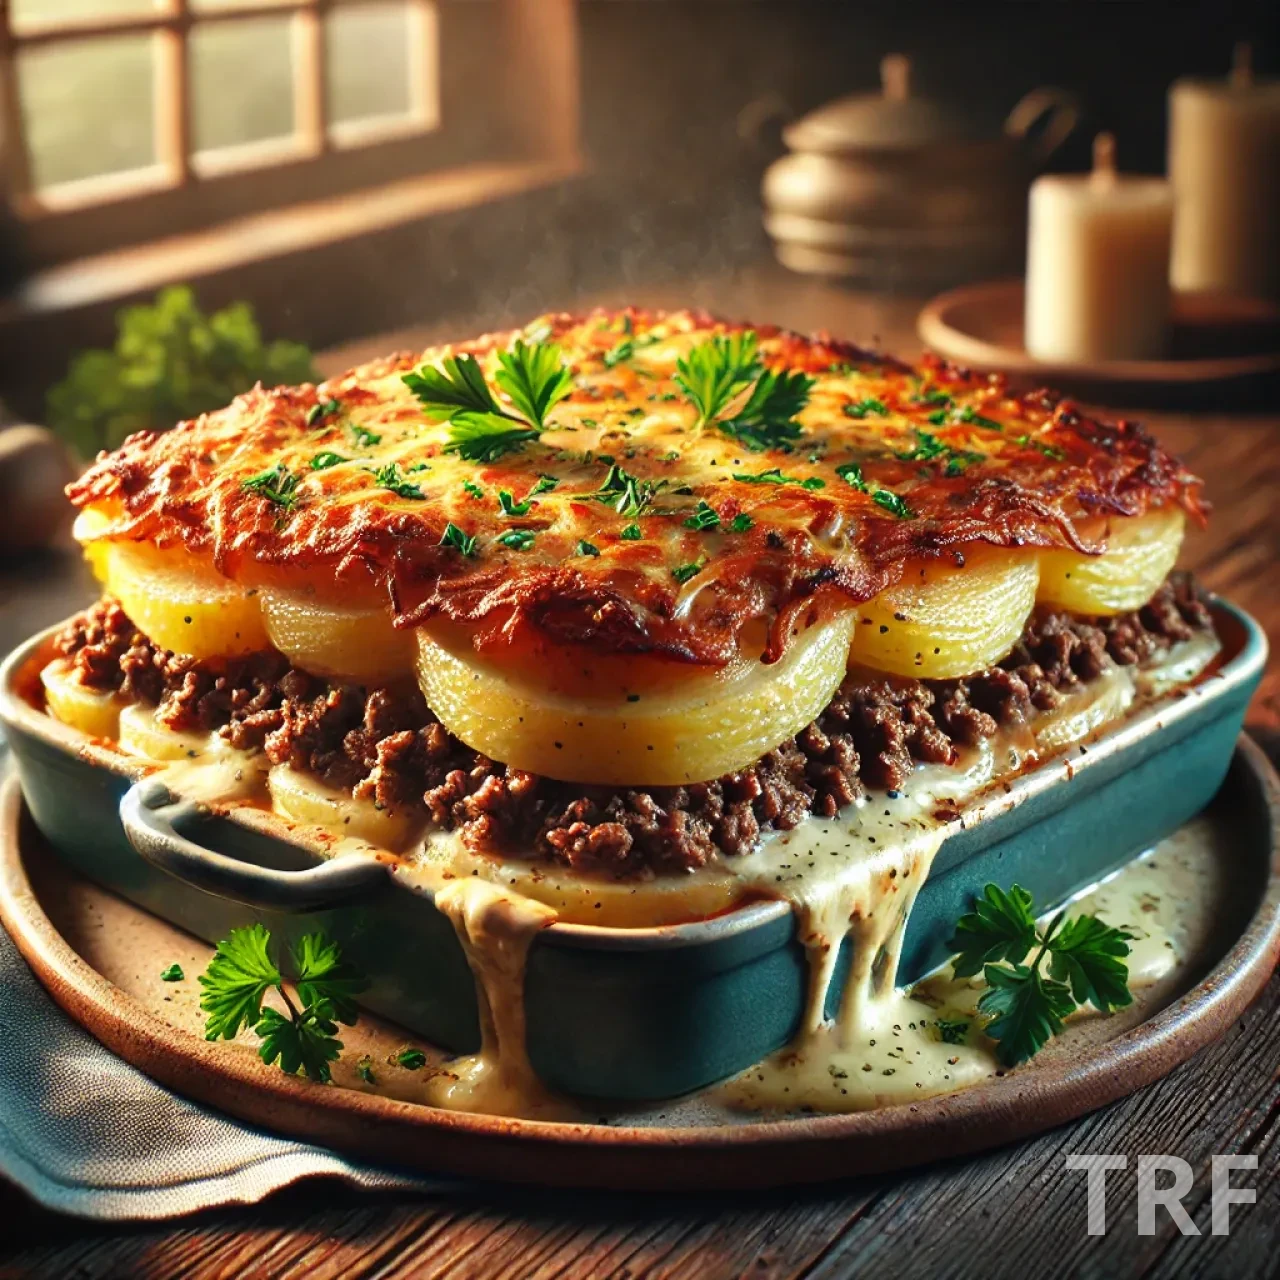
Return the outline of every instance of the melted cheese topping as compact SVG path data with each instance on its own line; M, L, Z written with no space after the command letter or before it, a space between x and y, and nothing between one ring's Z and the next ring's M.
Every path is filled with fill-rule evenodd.
M627 652L660 651L692 661L724 662L746 619L777 615L818 593L865 601L899 580L908 560L937 558L966 543L1101 550L1096 512L1128 516L1175 504L1197 513L1197 482L1135 424L1101 424L1047 395L1015 397L1001 384L930 360L916 369L829 339L758 327L761 359L770 370L802 372L814 380L793 438L757 452L717 422L704 425L676 377L678 361L703 341L743 329L701 314L628 311L542 318L518 334L502 334L368 365L318 387L255 391L162 437L144 432L98 462L69 492L94 517L85 537L181 546L239 583L310 588L339 600L391 598L399 620L418 623L435 616L505 629L517 614L558 637ZM478 357L492 388L498 353L518 336L556 341L572 378L573 394L553 407L540 437L491 462L473 463L447 450L453 428L429 419L402 379L413 367L465 351ZM287 505L275 504L244 482L276 466L296 483ZM630 494L604 488L616 465L634 481ZM475 544L444 539L450 524ZM743 407L746 389L729 404L726 420ZM540 476L555 481L550 491L534 492ZM519 512L504 514L505 490Z

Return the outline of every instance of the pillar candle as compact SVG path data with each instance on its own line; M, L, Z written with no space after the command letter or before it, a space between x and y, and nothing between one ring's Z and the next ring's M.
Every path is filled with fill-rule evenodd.
M1174 189L1176 210L1171 271L1174 288L1189 291L1208 291L1261 296L1280 296L1280 80L1259 80L1252 75L1248 45L1237 46L1235 67L1227 80L1179 79L1169 93L1168 171Z
M1048 175L1037 178L1030 191L1025 323L1025 347L1032 356L1048 362L1085 362L1160 358L1165 353L1169 321L1169 266L1173 201L1169 185L1163 179L1117 174L1113 138L1105 133L1094 141L1094 171L1087 175Z

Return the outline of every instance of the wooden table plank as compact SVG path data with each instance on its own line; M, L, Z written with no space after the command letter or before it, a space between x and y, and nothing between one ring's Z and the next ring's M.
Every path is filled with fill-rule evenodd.
M0 1276L379 1277L399 1275L513 1277L647 1276L709 1280L722 1276L797 1277L944 1275L983 1277L1060 1275L1243 1276L1271 1274L1280 1251L1280 983L1278 976L1228 1034L1161 1082L1084 1119L1020 1145L898 1176L759 1195L631 1196L496 1188L422 1199L366 1196L327 1182L290 1190L260 1206L204 1215L175 1226L114 1227L67 1222L29 1207L13 1189L0 1191L0 1239L17 1247L0 1268ZM1189 534L1183 559L1209 583L1254 613L1273 637L1280 637L1280 422L1275 414L1137 414L1204 479L1215 509L1209 528ZM879 333L889 349L912 353L914 304L865 298L765 269L725 280L694 283L691 300L718 310L856 337ZM1210 1156L1235 1151L1257 1153L1260 1171L1235 1180L1259 1188L1257 1205L1234 1207L1230 1237L1182 1237L1161 1212L1154 1237L1137 1236L1136 1159L1141 1152L1178 1154L1193 1163L1196 1184L1186 1206L1201 1229L1208 1232ZM37 624L68 613L92 588L71 557L54 553L23 573L0 574L0 643L13 644ZM1109 1177L1107 1236L1086 1236L1083 1175L1065 1168L1067 1152L1125 1153L1131 1167ZM1280 671L1270 669L1249 718L1259 735L1280 745ZM336 353L326 364L337 368L393 346L420 346L459 327L442 325ZM681 300L657 293L642 300L661 305Z

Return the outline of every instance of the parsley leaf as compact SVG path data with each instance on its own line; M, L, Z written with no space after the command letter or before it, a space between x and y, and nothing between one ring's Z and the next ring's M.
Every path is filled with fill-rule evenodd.
M742 533L751 529L754 525L754 521L752 517L744 512L735 516L728 527L730 532L737 533Z
M577 545L576 554L580 556L599 557L600 553L599 549L593 544L585 540L580 540Z
M315 426L327 418L341 413L343 408L341 402L336 399L330 399L327 401L318 403L309 410L305 419L307 427Z
M766 369L757 380L746 403L733 418L719 424L721 430L735 437L752 450L759 451L789 447L789 443L801 436L801 426L794 418L807 403L814 379L801 372L776 371Z
M1059 912L1043 930L1037 926L1031 895L1015 883L1007 893L989 883L972 911L959 920L949 946L958 953L952 964L957 978L982 973L989 988L978 1001L978 1010L991 1018L984 1033L997 1042L997 1057L1008 1067L1028 1059L1062 1029L1064 1019L1086 1002L1105 1014L1131 1003L1126 958L1132 933L1106 925L1095 916L1083 915L1063 923L1065 911ZM1030 965L1023 962L1031 948L1038 948ZM1047 955L1050 961L1047 974L1040 968Z
M696 561L683 564L673 567L671 572L676 581L682 585L686 583L700 572L707 562L705 557Z
M965 1043L971 1023L966 1019L948 1019L940 1017L935 1021L942 1043L957 1045Z
M425 494L417 484L405 478L398 463L392 462L377 468L372 474L377 485L394 493L403 498L420 500L425 499Z
M262 1039L258 1057L268 1065L277 1062L284 1072L295 1076L301 1068L310 1079L319 1083L329 1083L331 1078L329 1063L337 1059L343 1043L336 1038L337 1026L332 1020L330 1004L323 1001L299 1014L285 1015L270 1007L263 1008L253 1031Z
M721 523L719 513L704 500L699 500L694 513L683 521L685 527L699 531L714 530L720 528Z
M1019 885L1014 884L1007 893L994 884L988 884L974 906L974 910L960 918L948 946L957 955L953 968L957 977L967 977L979 973L987 963L1002 960L1016 963L1024 959L1036 941L1036 929L1031 895Z
M636 523L631 523L621 529L618 536L623 540L634 541L639 541L642 537L642 532L640 526Z
M544 428L547 413L573 390L572 372L564 365L561 349L557 344L544 342L528 344L517 338L509 350L498 353L499 369L495 377L497 383L507 394L519 412L540 431Z
M635 517L646 513L661 490L666 487L666 480L653 481L642 479L628 472L617 463L611 463L605 479L598 490L580 496L602 502L611 507L622 516Z
M1126 930L1109 926L1095 916L1084 915L1067 921L1050 940L1051 963L1050 970L1052 977L1069 985L1074 999L1079 1004L1089 1003L1103 1013L1129 1005L1133 999L1127 985L1128 970L1123 958L1129 954L1128 942L1135 936Z
M309 462L310 470L325 470L349 460L336 452L331 450L325 450L313 455Z
M377 1082L372 1069L372 1058L367 1054L361 1057L357 1062L355 1068L357 1076L364 1082L371 1085Z
M274 466L242 481L241 488L246 491L254 493L287 511L295 507L298 499L296 493L301 477L297 474L290 472L282 460Z
M259 1018L262 1000L268 990L283 983L282 975L268 954L270 934L260 923L232 930L218 945L208 967L198 980L203 992L199 1005L206 1014L206 1040L233 1039L242 1026L255 1024Z
M304 1004L310 1006L326 1001L331 1009L330 1017L347 1025L354 1025L358 1017L354 997L368 988L368 981L353 965L343 960L339 946L320 933L303 935L293 953L297 975L296 984L299 996Z
M477 539L475 535L468 535L452 522L448 522L445 527L439 545L452 547L466 557L474 557L477 547Z
M538 438L539 432L503 415L468 411L456 414L449 422L450 437L444 452L456 453L466 461L490 463Z
M853 487L861 492L868 492L868 486L864 478L861 466L856 461L838 465L835 469L837 475Z
M796 485L808 490L817 490L825 487L825 481L818 477L799 478L783 474L777 467L755 474L735 474L732 478L740 482L751 484Z
M518 517L527 515L531 508L531 500L538 495L555 489L559 482L555 477L541 475L523 500L516 502L510 492L505 490L499 490L499 505L505 515Z
M874 502L898 518L909 520L915 518L915 512L901 496L887 489L879 488L871 495Z
M1013 1066L1032 1057L1051 1038L1061 1033L1064 1019L1076 1008L1067 985L1042 976L1038 969L1018 964L1006 968L989 964L983 972L989 987L978 1002L979 1011L992 1017L984 1032L997 1042L997 1056L1004 1065Z
M290 1075L302 1070L312 1080L327 1084L331 1078L329 1064L337 1058L343 1045L336 1037L338 1020L352 1025L358 1020L354 997L369 985L356 969L343 960L339 947L321 934L306 934L291 952L297 978L298 1008L285 990L281 971L269 954L270 933L260 924L235 929L218 944L213 959L198 980L203 990L199 1006L207 1013L206 1039L232 1039L243 1026L251 1026L262 1041L258 1054L265 1063L277 1063ZM263 998L274 987L288 1012L262 1006Z
M604 365L608 368L613 368L618 364L631 358L634 354L635 347L634 340L630 337L624 337L614 347L604 352L602 358Z
M915 428L914 432L916 439L915 447L906 451L895 452L894 456L902 461L926 461L947 453L949 449L934 434Z
M412 1071L420 1069L427 1063L426 1055L421 1049L410 1047L402 1048L396 1055L394 1060L401 1068Z
M704 426L717 416L734 396L759 376L761 369L758 353L758 337L754 331L747 330L727 335L717 335L694 347L678 360L675 380L698 410L697 426Z
M167 982L179 982L185 980L185 975L181 965L177 963L173 963L163 970L160 975L162 981Z
M403 375L402 379L422 405L426 416L436 422L451 419L460 411L472 413L501 415L502 411L490 391L479 363L472 354L444 357L439 368L425 363L415 370Z
M865 398L859 401L846 403L843 407L843 414L852 419L863 419L870 413L874 413L880 416L887 416L889 411L881 400L874 398Z
M985 429L997 431L1003 431L1003 425L995 420L978 414L969 404L955 410L952 416L952 421L978 426Z
M1025 447L1033 448L1049 458L1056 460L1065 460L1066 454L1062 449L1024 433L1013 438L1014 442Z
M468 480L462 483L462 487L465 492L472 497L482 501L486 497L483 489L472 481Z
M369 448L381 443L382 438L381 434L374 432L359 424L352 424L350 428L356 444L362 448Z
M503 545L516 550L528 550L535 543L535 535L532 531L511 529L505 532L497 537L496 541Z

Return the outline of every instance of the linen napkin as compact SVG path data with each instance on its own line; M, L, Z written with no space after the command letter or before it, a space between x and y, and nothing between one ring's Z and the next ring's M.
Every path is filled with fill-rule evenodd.
M103 1220L162 1219L216 1206L252 1203L302 1178L329 1174L360 1188L433 1191L456 1188L460 1183L365 1165L319 1147L270 1134L208 1110L169 1091L111 1053L57 1008L32 974L9 936L0 928L0 1171L46 1208L76 1216Z

